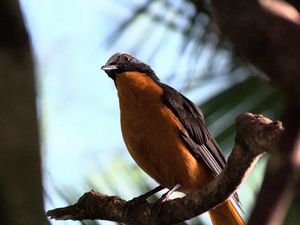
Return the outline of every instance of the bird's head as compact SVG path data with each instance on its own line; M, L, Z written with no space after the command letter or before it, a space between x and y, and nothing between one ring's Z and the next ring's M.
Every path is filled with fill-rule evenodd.
M157 76L155 74L151 67L127 53L116 53L112 56L111 56L104 66L100 68L105 71L108 75L108 76L114 80L116 79L116 76L125 72L134 71L144 73L151 77L153 79L158 81L159 80Z

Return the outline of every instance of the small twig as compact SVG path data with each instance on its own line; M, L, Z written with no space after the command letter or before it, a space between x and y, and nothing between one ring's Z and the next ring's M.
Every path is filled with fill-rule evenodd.
M126 201L116 196L108 196L92 191L83 195L76 204L63 208L59 208L46 212L52 218L64 220L69 219L75 220L90 219L101 219L122 222L128 224L137 224L142 225L158 223L159 224L174 224L192 218L222 203L234 193L243 180L247 175L259 157L267 151L271 151L275 148L278 148L279 139L284 130L280 122L274 122L262 116L249 113L245 113L236 119L237 129L236 142L223 172L205 187L198 191L190 194L182 198L172 200L162 203L160 210L159 218L157 220L157 214L152 210L154 205L146 202L143 204L133 206L128 213L124 213L125 209Z

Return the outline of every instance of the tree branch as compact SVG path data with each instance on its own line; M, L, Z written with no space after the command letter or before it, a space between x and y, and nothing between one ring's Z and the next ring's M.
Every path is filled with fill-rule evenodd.
M260 225L264 224L271 225L278 225L282 224L297 187L297 183L299 179L300 157L300 138L299 125L297 121L300 113L299 111L293 109L288 112L285 123L286 129L279 144L279 148L272 154L268 163L266 172L262 187L257 199L257 202L249 221L249 225Z
M245 178L259 157L266 152L272 151L278 148L279 144L279 140L284 130L280 122L273 122L267 118L260 115L254 115L250 113L245 113L236 119L237 128L236 141L232 152L228 159L227 164L223 172L205 187L198 191L187 195L183 198L179 198L162 203L160 208L159 217L157 215L157 211L153 210L155 204L146 202L142 204L134 205L129 212L125 213L126 201L116 196L108 196L98 193L93 190L83 195L76 204L67 207L54 209L47 212L47 216L57 219L64 220L69 219L73 220L92 219L100 219L121 222L128 224L138 224L142 225L151 224L174 224L194 217L222 203L234 193Z

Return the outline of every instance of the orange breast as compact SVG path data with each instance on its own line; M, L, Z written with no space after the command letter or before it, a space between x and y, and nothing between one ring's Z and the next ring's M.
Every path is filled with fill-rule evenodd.
M198 189L210 180L210 176L205 168L200 165L190 153L180 138L180 132L182 125L178 119L167 106L162 103L162 97L163 91L151 78L144 74L136 72L127 72L117 76L116 82L120 104L121 118L121 125L123 138L130 154L140 167L160 184L168 188L171 188L178 183L182 184L181 191L186 192Z

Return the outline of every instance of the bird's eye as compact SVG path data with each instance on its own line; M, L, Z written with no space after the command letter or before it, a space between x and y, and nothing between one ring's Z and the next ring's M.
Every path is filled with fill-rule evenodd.
M131 61L130 60L130 57L128 56L124 56L124 60L127 62Z

